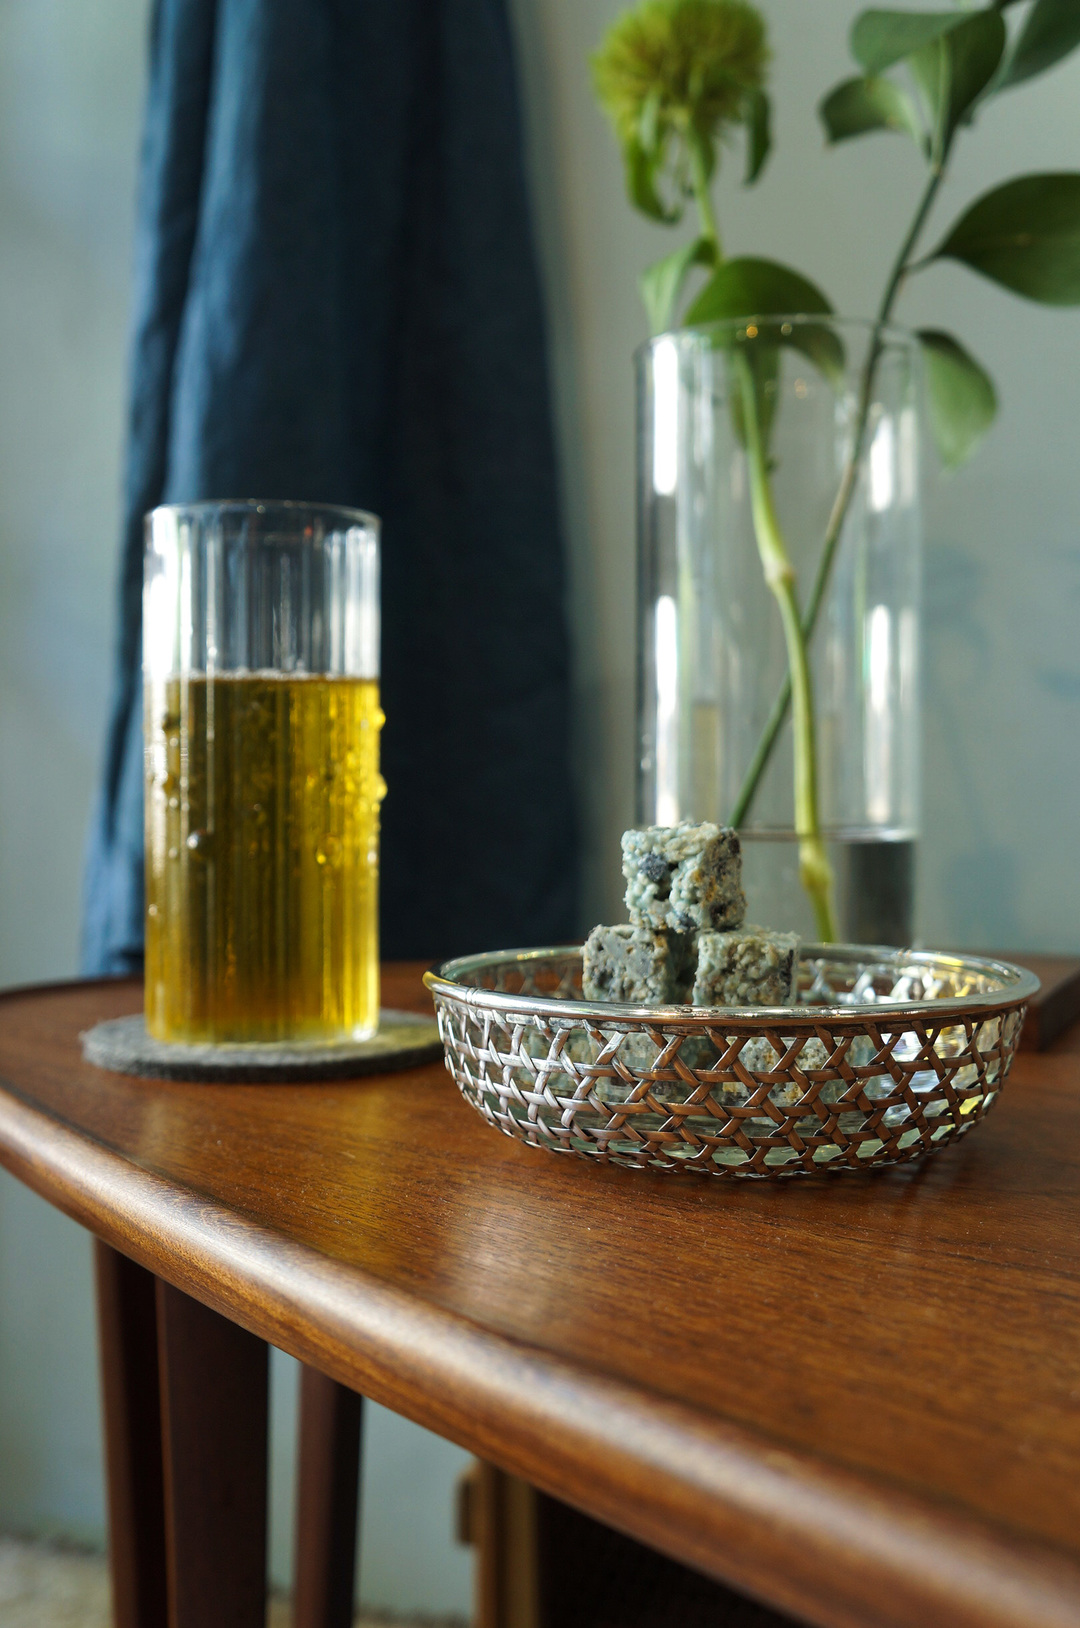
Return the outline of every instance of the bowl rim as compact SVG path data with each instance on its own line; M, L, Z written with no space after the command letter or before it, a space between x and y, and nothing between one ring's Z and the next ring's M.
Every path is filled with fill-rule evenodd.
M893 946L804 943L800 959L858 960L930 967L935 966L999 977L1001 988L967 996L902 1002L888 1000L830 1005L727 1007L648 1006L521 995L482 989L460 981L463 976L484 967L517 964L581 955L582 944L485 952L451 959L424 973L423 982L432 995L477 1009L504 1013L525 1011L536 1016L692 1030L729 1022L737 1027L813 1029L821 1023L892 1024L894 1020L936 1020L956 1014L1001 1014L1024 1004L1042 988L1039 978L1027 969L996 958L930 950L899 949Z

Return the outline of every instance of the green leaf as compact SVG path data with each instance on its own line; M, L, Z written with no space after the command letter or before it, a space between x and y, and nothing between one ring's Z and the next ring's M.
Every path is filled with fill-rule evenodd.
M687 311L683 322L689 326L757 317L831 314L832 307L820 289L800 274L778 263L759 259L746 258L723 261ZM834 383L842 375L845 361L843 344L828 323L777 323L761 321L759 333L748 335L752 345L763 352L785 346L800 350Z
M639 286L649 319L651 331L654 335L662 332L669 327L686 277L694 265L714 265L716 256L715 243L711 238L701 236L648 268L639 278Z
M834 143L874 131L907 131L921 148L924 143L924 132L915 106L905 92L888 79L855 77L840 84L821 101L819 112L829 142Z
M997 411L997 398L993 382L983 368L953 336L939 330L920 330L918 334L924 361L930 424L942 463L948 468L956 468L970 456L992 423Z
M1002 57L1008 37L1001 11L973 11L957 26L915 52L909 64L915 83L921 91L932 121L937 150L942 151L956 127L992 80Z
M747 257L728 260L721 264L689 308L684 319L686 324L702 324L745 317L802 313L830 315L833 308L820 290L800 274L775 262Z
M1066 306L1080 304L1080 174L1066 172L1024 176L1006 183L977 200L956 223L930 258L952 257L1016 293L1045 304Z
M623 153L629 197L633 205L650 218L669 224L678 221L682 213L681 208L667 209L655 187L662 162L661 155L648 152L638 139L632 138L624 144Z
M750 93L747 99L745 120L747 132L746 166L743 185L750 186L757 180L765 164L771 148L771 128L770 103L764 91L759 89Z
M864 12L856 19L851 32L850 43L853 56L867 74L876 75L967 21L971 14L954 10L946 12L917 12L873 9Z
M992 79L1001 61L1008 40L1004 19L995 9L969 13L956 27L927 44L911 56L909 66L926 103L935 133L935 148L941 152L959 124Z
M845 366L845 351L843 343L836 331L826 323L810 323L802 322L769 327L766 331L774 336L780 344L801 351L835 387L839 387L843 378Z
M1080 45L1080 4L1075 0L1037 0L1022 27L1007 61L1003 75L997 81L995 90L1011 87L1047 70Z
M838 335L824 322L782 322L760 321L725 337L721 342L734 362L736 352L746 359L751 372L762 444L768 447L776 413L780 404L780 366L782 348L797 349L816 366L834 387L838 387L843 377L845 360L844 346ZM741 389L732 381L730 395L734 431L741 444L746 445L745 424ZM736 370L733 365L731 377L734 382Z

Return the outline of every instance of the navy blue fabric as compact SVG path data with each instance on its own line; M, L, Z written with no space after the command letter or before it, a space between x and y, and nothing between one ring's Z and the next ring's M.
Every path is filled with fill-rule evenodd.
M423 956L565 939L574 931L576 860L568 768L568 664L563 569L540 304L526 198L511 48L503 0L158 0L153 26L137 241L133 367L116 689L86 875L84 965L91 973L138 970L143 938L140 629L143 513L158 502L233 497L285 497L360 505L383 516L384 777L382 936L387 956Z

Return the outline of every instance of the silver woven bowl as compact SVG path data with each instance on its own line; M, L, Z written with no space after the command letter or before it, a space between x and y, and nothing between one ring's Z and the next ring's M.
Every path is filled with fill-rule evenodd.
M436 1007L447 1067L468 1102L496 1129L534 1146L625 1166L727 1177L776 1178L836 1169L859 1170L907 1161L950 1145L980 1122L1005 1084L1029 999L1040 986L1033 974L1005 962L963 956L847 945L809 946L802 949L796 1006L746 1008L643 1007L582 1001L580 947L514 951L459 958L424 976Z

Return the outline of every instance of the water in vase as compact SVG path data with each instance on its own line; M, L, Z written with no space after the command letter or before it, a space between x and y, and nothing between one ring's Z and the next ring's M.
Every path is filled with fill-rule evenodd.
M912 943L916 840L910 832L893 834L845 832L826 843L834 879L837 930L840 941L905 947ZM755 923L798 932L807 942L818 938L810 903L798 881L798 844L792 832L743 831L743 883L747 898L747 918Z

